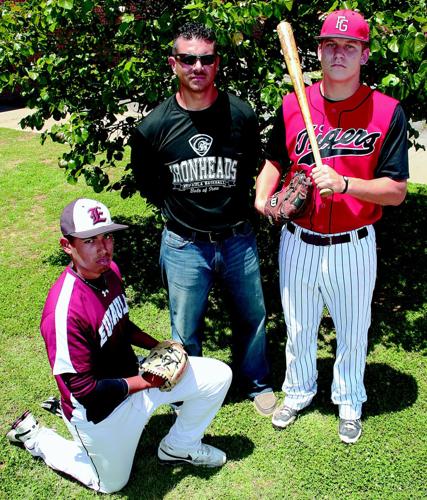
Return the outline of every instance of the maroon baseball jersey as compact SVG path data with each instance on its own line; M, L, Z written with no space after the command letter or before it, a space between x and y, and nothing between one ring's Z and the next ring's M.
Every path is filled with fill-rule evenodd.
M66 268L52 287L48 295L42 315L40 330L45 342L49 361L62 397L62 406L65 416L71 421L72 412L77 408L84 410L67 387L64 376L68 374L81 374L81 385L78 389L79 396L84 396L92 391L98 380L124 378L137 374L137 359L131 346L128 334L128 308L122 285L120 272L116 264L112 263L111 268L104 273L108 293L102 293L102 289L95 289L82 280L70 266Z
M387 176L397 180L409 178L407 152L406 121L398 101L362 84L356 93L349 98L341 101L331 101L323 97L320 91L320 82L306 89L309 104L322 161L343 175L365 179ZM303 227L321 233L336 233L349 231L375 222L381 217L382 209L380 205L360 200L348 194L342 195L338 193L326 198L320 197L319 191L315 189L311 207L303 217L297 219L297 223ZM284 183L289 182L293 172L300 170L310 171L315 164L306 129L295 94L291 93L284 97L281 111L268 144L266 157L270 160L278 161L283 165L291 163L291 168Z

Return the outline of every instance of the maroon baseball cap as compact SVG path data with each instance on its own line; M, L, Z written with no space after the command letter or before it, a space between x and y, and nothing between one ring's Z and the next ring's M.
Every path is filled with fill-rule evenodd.
M128 225L117 224L112 221L110 213L107 207L102 203L93 199L79 198L68 204L64 209L61 215L60 223L61 231L64 236L71 236L79 238L89 238L101 234L126 229Z
M316 37L317 39L334 38L343 38L362 41L363 42L369 42L369 26L367 22L360 13L350 10L338 10L329 14L323 23L320 35Z

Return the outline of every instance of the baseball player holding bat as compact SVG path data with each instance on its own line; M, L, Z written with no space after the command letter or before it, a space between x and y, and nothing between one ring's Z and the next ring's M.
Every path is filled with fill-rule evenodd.
M28 410L13 423L7 437L12 443L24 446L33 456L42 458L47 465L74 478L95 491L109 493L120 490L128 482L136 449L142 432L147 422L158 406L178 400L183 401L180 413L170 431L162 440L158 448L158 457L163 464L185 463L214 467L223 465L227 459L224 452L201 442L204 431L219 410L231 382L231 370L225 363L209 358L183 358L186 365L181 379L172 389L164 389L165 380L149 367L148 361L161 343L137 327L130 319L119 269L113 261L113 232L124 229L128 226L114 223L106 206L95 200L79 198L67 205L61 215L61 247L72 260L49 291L42 316L41 332L45 342L49 361L61 395L62 417L73 439L67 440L51 429L41 426ZM131 345L152 350L145 363L148 371L140 374L138 361ZM172 355L167 354L164 366L171 366Z
M295 94L286 95L280 108L267 148L266 160L257 180L256 208L263 214L268 197L277 189L283 170L287 171L286 184L294 172L303 170L311 174L315 189L308 208L303 215L283 225L279 253L280 287L283 310L287 327L286 372L283 388L285 399L273 414L272 423L277 428L285 428L295 420L299 412L310 404L317 391L316 351L318 330L324 306L328 308L335 325L337 341L336 358L333 371L332 400L339 408L339 437L345 443L355 443L361 435L362 405L367 398L363 380L366 361L368 331L371 319L371 302L376 276L376 245L373 225L382 216L382 205L400 205L406 196L408 169L406 120L399 102L360 83L360 73L369 56L369 25L361 14L347 9L331 12L326 18L319 37L318 56L323 72L323 81L307 87L306 94L323 164L312 168L314 161L306 129ZM328 190L332 193L324 198L320 196L320 190Z

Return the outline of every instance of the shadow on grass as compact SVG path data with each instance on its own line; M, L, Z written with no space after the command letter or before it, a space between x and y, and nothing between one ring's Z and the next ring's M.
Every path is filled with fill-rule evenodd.
M398 346L408 351L423 351L427 349L427 341L425 333L427 329L427 262L426 255L427 225L425 221L425 216L427 209L427 186L419 185L416 193L408 194L405 203L398 207L387 207L381 221L376 225L378 254L378 278L373 303L373 321L370 334L372 342Z
M161 465L157 457L157 448L161 440L168 432L176 419L173 413L154 415L147 424L143 432L137 447L129 481L125 487L114 495L118 497L137 500L142 499L158 499L163 498L176 487L178 483L188 477L197 477L207 480L219 472L220 468L195 467L189 464L173 466ZM253 453L254 443L247 437L242 435L212 436L206 434L203 439L204 442L227 452L227 460L239 461ZM74 478L60 471L54 471L60 476L76 484L82 484Z
M411 375L402 372L382 363L368 363L366 367L364 380L366 389L368 396L368 400L363 406L363 416L373 416L400 411L413 405L416 401L418 397L418 386L415 378ZM323 358L318 360L318 391L311 406L326 414L337 413L337 407L331 401L331 388L333 373L334 358Z
M190 465L185 465L172 467L160 465L157 459L157 448L160 441L167 433L175 420L173 413L164 415L154 415L148 423L143 433L137 449L131 476L128 485L120 492L130 499L145 498L149 499L162 498L169 492L175 488L177 484L188 476L208 479L218 473L220 469L216 468L195 467ZM221 436L211 436L207 435L203 438L204 442L226 451L228 460L240 460L253 453L254 445L250 439L243 435Z

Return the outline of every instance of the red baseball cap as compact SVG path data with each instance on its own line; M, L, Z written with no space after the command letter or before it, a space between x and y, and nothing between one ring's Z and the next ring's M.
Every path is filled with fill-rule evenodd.
M369 26L367 22L360 13L350 10L338 10L329 14L323 23L320 35L316 37L317 39L334 38L343 38L362 41L363 42L369 42Z
M112 221L110 213L107 207L102 203L92 199L80 198L73 201L66 206L62 212L60 221L61 231L64 236L71 236L84 239L92 237L101 234L122 230L128 228L128 225L117 224Z

